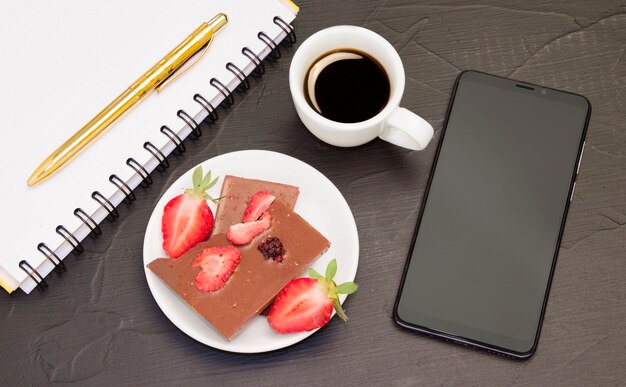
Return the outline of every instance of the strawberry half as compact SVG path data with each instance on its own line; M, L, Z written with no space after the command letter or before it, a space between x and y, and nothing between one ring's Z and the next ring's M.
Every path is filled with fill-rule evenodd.
M241 256L239 250L232 246L221 246L217 247L206 248L197 256L192 264L192 267L200 266L202 270L198 274L195 279L195 285L200 290L208 292L213 292L222 288L233 273L238 265Z
M313 270L309 269L310 278L298 278L291 281L282 289L271 308L268 317L268 321L272 329L279 333L286 333L306 331L310 331L324 326L330 319L334 308L339 316L346 322L347 318L340 303L338 294L353 294L359 286L353 282L347 282L337 286L333 280L337 267L336 260L334 259L328 264L325 277Z
M267 209L272 203L275 199L275 197L266 191L259 191L250 197L249 203L245 210L243 215L242 222L250 222L258 220L261 216Z
M193 189L187 189L181 194L170 200L165 206L162 221L163 248L168 255L173 258L179 257L198 243L207 239L214 227L214 216L207 203L207 198L216 203L219 199L213 199L205 192L217 183L218 178L211 180L210 170L205 177L201 167L197 167L193 174Z
M267 212L264 212L259 220L243 223L239 223L231 226L228 231L226 236L229 241L235 245L244 245L250 243L253 238L271 226L271 214Z

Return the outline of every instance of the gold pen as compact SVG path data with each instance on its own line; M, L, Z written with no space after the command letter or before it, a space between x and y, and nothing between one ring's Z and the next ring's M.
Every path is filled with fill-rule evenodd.
M203 23L182 42L144 74L126 90L42 162L29 178L27 182L29 186L34 186L49 177L68 163L92 142L98 138L102 133L154 90L160 91L168 84L179 76L202 56L212 41L215 33L221 29L227 22L227 15L220 13L208 22ZM197 59L183 70L182 66L197 53Z

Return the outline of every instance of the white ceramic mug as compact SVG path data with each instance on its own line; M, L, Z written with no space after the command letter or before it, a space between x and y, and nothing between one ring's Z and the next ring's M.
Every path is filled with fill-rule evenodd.
M396 145L414 150L424 149L433 136L433 127L421 117L399 105L404 90L405 82L404 68L399 55L390 43L379 35L365 28L345 25L332 27L317 32L304 41L295 54L291 63L289 77L290 89L297 113L304 124L317 138L332 145L343 147L357 146L368 142L378 137ZM390 82L390 97L385 107L373 117L364 121L355 123L345 123L329 120L318 113L306 101L304 91L304 82L307 71L320 56L338 49L355 49L366 53L373 57L384 67Z

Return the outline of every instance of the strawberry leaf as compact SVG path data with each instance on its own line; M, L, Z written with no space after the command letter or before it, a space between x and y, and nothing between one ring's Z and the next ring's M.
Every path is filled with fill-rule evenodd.
M186 189L184 192L187 194L200 196L206 200L210 200L217 205L223 197L215 199L209 195L206 191L213 187L218 181L219 177L212 178L212 174L210 169L206 175L203 175L202 167L198 166L194 171L192 177L193 189Z
M200 187L202 183L203 175L202 167L198 166L194 171L192 177L192 182L194 189L196 189Z
M323 279L324 278L322 275L312 268L309 268L308 273L311 278L319 279Z
M347 321L349 319L348 318L343 309L339 300L336 300L333 302L334 308L337 314L343 321Z
M217 177L211 181L210 182L207 187L207 189L209 189L213 187L217 182L219 178L220 177Z
M332 259L329 263L326 269L325 278L330 281L332 281L336 273L337 269L337 264L336 259Z
M201 184L203 189L205 190L209 188L210 188L211 176L211 171L209 170L207 174L204 177Z
M352 282L347 282L337 286L335 289L338 294L350 294L354 293L358 289L358 285L356 283Z

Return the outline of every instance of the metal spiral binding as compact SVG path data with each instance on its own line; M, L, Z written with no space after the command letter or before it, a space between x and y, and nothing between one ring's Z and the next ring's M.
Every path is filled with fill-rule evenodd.
M242 48L242 54L246 56L251 62L255 64L255 68L250 74L256 78L262 77L265 72L265 68L263 63L261 59L251 50L247 47Z
M199 124L187 113L183 110L182 109L177 112L177 116L183 120L186 124L192 130L192 134L195 139L197 139L202 136L202 132L200 128L199 129Z
M66 270L66 266L56 253L44 243L40 243L37 248L54 267L54 271L60 274ZM254 68L250 74L257 79L265 75L265 67L262 59L248 47L244 47L240 52L254 64ZM36 284L37 289L42 291L49 286L43 277L27 260L22 260L18 265ZM94 191L91 196L98 204L108 212L106 219L113 221L120 215L113 203L98 191ZM102 230L92 217L80 208L75 208L74 213L91 231L89 235L94 239L102 234ZM123 201L128 204L136 200L135 192L125 182L115 174L109 175L109 181L116 186L118 190L125 195ZM296 37L293 27L278 16L274 16L273 21L286 35L281 43L288 47L296 43ZM171 165L161 150L149 141L142 145L159 163L156 168L162 172ZM77 238L60 224L55 230L63 239L73 247L72 253L78 255L83 252L84 248ZM186 152L186 146L180 136L164 124L159 130L175 145L174 152L179 155ZM281 58L281 53L277 43L261 30L257 36L270 50L267 58L273 62ZM251 88L249 80L243 71L230 61L225 67L241 82L236 88L243 93ZM201 94L196 94L192 97L208 114L207 119L211 124L218 119L217 109L205 98ZM147 187L153 183L152 178L145 168L132 157L125 162L142 178L141 185ZM224 97L223 104L227 108L234 104L234 98L232 92L220 81L216 78L210 78L210 84L218 90ZM182 109L176 113L192 131L192 136L197 139L202 135L199 123Z
M206 119L207 119L211 122L209 123L213 123L218 119L218 115L216 110L211 103L206 100L203 96L199 94L195 94L193 98L197 103L201 105L202 108L206 111L208 115Z
M227 106L225 107L231 107L234 103L234 98L232 94L224 84L217 79L215 78L211 78L210 83L210 84L218 90L224 97L223 103Z
M90 237L95 239L102 234L101 228L99 226L93 219L92 217L88 215L85 211L80 208L76 208L74 211L74 215L82 221L91 231L89 235Z
M239 79L240 82L237 88L239 91L244 92L250 89L250 85L249 81L243 72L235 65L231 62L228 62L225 67L228 70Z
M98 191L94 191L91 196L94 200L98 202L108 213L107 218L110 221L112 221L119 217L119 213L113 204Z
M37 248L54 266L54 271L61 275L65 270L66 272L66 267L63 261L44 243L40 243Z
M183 142L181 138L173 131L168 127L168 126L164 125L160 128L161 133L162 133L167 136L170 140L175 146L174 152L175 151L179 155L185 152L186 152L186 147Z
M145 188L151 185L153 182L152 178L145 168L133 158L128 158L125 163L134 170L142 179L140 185Z
M267 57L269 59L274 62L281 58L282 55L278 46L273 39L272 39L264 32L262 31L258 33L257 37L263 42L270 48L270 51Z
M41 291L48 287L48 285L44 278L40 274L40 273L31 266L26 260L22 260L18 265L36 284L37 289Z
M273 23L277 25L285 32L286 36L281 43L282 43L289 47L296 43L296 37L295 32L293 27L278 16L273 17Z
M82 245L73 234L68 231L64 226L60 225L56 229L57 234L58 234L70 244L73 248L72 252L76 255L80 255L84 250Z
M109 181L115 185L119 190L125 194L125 198L122 200L126 203L129 204L135 201L136 197L134 193L127 184L120 179L117 175L113 174L109 177Z
M143 144L143 148L150 152L153 156L159 163L156 168L160 171L165 171L168 167L169 169L169 162L164 154L155 146L150 142L148 141Z

